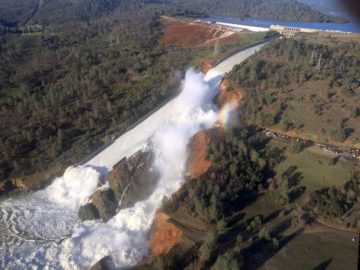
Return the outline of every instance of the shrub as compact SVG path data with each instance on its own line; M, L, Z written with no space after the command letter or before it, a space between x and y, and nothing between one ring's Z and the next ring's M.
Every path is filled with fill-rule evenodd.
M240 270L243 263L241 256L237 253L232 251L219 256L216 261L214 265L214 268L217 270Z
M263 228L260 230L258 235L259 239L267 241L270 241L271 239L270 234L267 228L263 227L265 228Z
M279 196L279 199L278 200L281 205L285 205L289 203L290 201L289 195L285 192L281 192Z
M292 141L290 144L290 151L293 153L301 153L299 152L303 151L304 147L303 143L301 141L295 140L297 141Z

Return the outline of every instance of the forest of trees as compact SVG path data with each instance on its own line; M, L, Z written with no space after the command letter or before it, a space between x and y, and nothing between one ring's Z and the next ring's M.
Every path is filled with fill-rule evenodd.
M156 5L159 13L166 11L168 14L189 15L204 15L217 14L241 17L248 17L303 21L310 22L337 22L344 23L345 19L323 14L295 0L275 0L271 1L263 0L195 0L191 1L181 0L153 0L149 1L143 0L76 0L78 1L66 0L61 1L55 0L3 0L0 6L0 23L9 26L14 26L18 24L24 24L28 22L34 24L38 23L42 24L63 23L71 21L88 21L95 17L99 17L127 4L131 3L138 8L148 5Z
M265 88L274 88L283 87L293 83L301 84L310 80L328 80L329 86L342 85L347 88L351 88L358 83L353 81L360 75L357 67L360 61L360 55L358 55L360 45L357 41L343 42L335 37L332 41L326 40L322 45L322 41L312 42L311 37L303 38L300 37L296 39L286 39L274 41L269 47L258 55L254 61L250 59L243 64L235 67L230 78L237 84L244 87L258 87L259 85Z
M0 35L0 110L1 118L0 145L2 154L0 160L0 179L25 176L48 168L55 165L65 166L76 163L84 156L104 143L98 139L122 131L164 101L176 91L180 81L175 74L175 70L184 70L189 64L196 50L162 46L159 42L162 29L156 7L148 6L139 7L134 0L125 3L110 15L86 22L79 22L49 25L40 33Z
M193 1L179 0L172 0L184 9L183 10L200 12L206 14L215 14L235 16L243 18L248 17L273 19L312 22L336 22L343 23L347 20L338 17L326 15L307 6L295 0L274 0L272 1L264 0L197 0Z
M275 175L273 169L280 162L281 156L279 149L267 147L267 141L262 138L256 130L250 128L230 132L222 139L212 141L208 148L208 157L213 163L211 169L197 179L188 180L172 199L163 199L163 210L170 215L183 208L192 219L200 220L210 225L212 229L208 232L204 241L194 254L198 259L201 265L200 269L241 269L244 263L250 259L243 256L251 244L250 238L257 239L261 243L276 249L279 241L264 226L263 216L255 216L242 222L238 229L234 230L234 215L240 211L246 211L245 208L252 203L273 184L268 180ZM154 264L152 269L165 269L159 267L160 261L175 260L174 269L184 269L186 265L186 253L184 257L174 258L170 256L158 258L158 262ZM232 240L227 239L227 233L231 234ZM245 244L246 239L250 242Z
M315 134L319 138L337 142L343 142L353 134L352 140L357 143L360 138L357 118L359 114L360 88L359 78L360 74L358 67L360 63L359 42L343 37L327 37L315 34L311 36L299 36L294 39L288 39L273 41L269 46L254 57L234 68L229 77L233 87L239 89L244 89L247 94L247 99L244 105L244 109L241 115L245 120L263 127L271 127L276 126L285 132L291 130L301 130L307 133ZM308 112L306 118L302 117L304 111ZM334 118L333 111L338 111Z
M242 200L246 200L246 194L250 195L255 193L261 192L266 188L267 184L266 180L271 176L272 172L271 168L279 161L277 156L272 152L264 149L264 140L257 136L251 136L252 132L246 129L233 134L229 134L222 140L218 142L214 141L209 145L208 154L208 158L212 161L213 165L210 171L195 181L187 181L181 190L184 191L182 199L177 201L172 207L170 212L173 212L177 208L176 203L181 204L185 204L188 212L209 223L222 227L226 224L225 216L230 216L243 204Z
M314 212L315 215L323 216L331 218L340 218L347 212L352 209L355 204L359 202L360 192L360 175L358 172L354 172L344 186L340 187L332 187L319 190L316 191L311 194L311 199L308 205L309 209ZM353 227L357 226L359 224L353 224Z

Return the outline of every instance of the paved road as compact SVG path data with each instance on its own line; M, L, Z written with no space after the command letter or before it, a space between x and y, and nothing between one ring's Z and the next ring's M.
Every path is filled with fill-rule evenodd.
M307 146L312 146L316 147L325 152L328 152L338 156L344 157L347 160L355 162L359 162L360 160L360 150L358 149L346 147L340 147L328 144L326 144L315 142L311 140L306 140L299 138L295 137L291 137L284 134L278 133L262 128L264 134L265 132L266 136L274 139L283 141L289 143L293 141L297 141L302 143Z

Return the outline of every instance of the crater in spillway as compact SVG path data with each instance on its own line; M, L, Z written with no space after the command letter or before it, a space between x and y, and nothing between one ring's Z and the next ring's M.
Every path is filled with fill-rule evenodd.
M187 146L191 137L198 131L212 127L218 119L217 109L212 102L222 76L215 72L208 73L207 77L190 69L186 73L180 94L145 120L122 136L106 149L81 166L68 168L62 177L55 179L52 185L44 190L33 193L19 199L10 199L0 203L1 218L0 243L1 268L18 269L26 268L75 269L86 269L107 255L111 255L116 266L122 268L136 265L148 253L148 234L155 212L160 206L164 196L170 196L183 185L187 155ZM107 222L93 221L80 222L77 218L77 212L80 206L86 204L90 195L98 189L101 173L108 171L124 157L129 157L139 150L145 148L150 149L155 155L154 167L161 173L155 190L148 199L138 202L133 206L120 211Z

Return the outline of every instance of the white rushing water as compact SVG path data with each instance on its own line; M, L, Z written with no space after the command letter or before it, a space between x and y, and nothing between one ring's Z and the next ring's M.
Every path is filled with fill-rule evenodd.
M148 252L148 234L155 212L161 205L163 196L169 196L180 188L183 183L188 142L193 135L200 130L212 127L218 119L217 109L212 103L224 71L214 68L205 75L188 70L183 83L183 89L180 95L168 103L134 128L119 138L111 145L82 166L68 168L62 177L57 178L48 188L19 198L8 199L0 203L0 269L86 269L107 255L111 255L117 267L125 268L137 264ZM161 175L155 191L147 200L136 203L133 207L122 210L106 223L95 221L80 222L77 218L77 209L87 202L90 195L97 189L101 173L107 172L124 157L129 157L140 149L150 147L156 155L154 166L159 170ZM250 56L245 50L244 55Z

